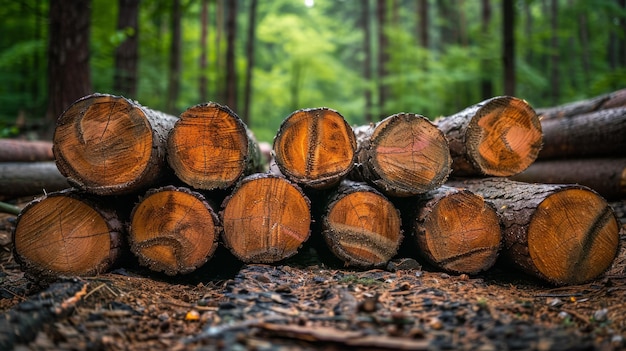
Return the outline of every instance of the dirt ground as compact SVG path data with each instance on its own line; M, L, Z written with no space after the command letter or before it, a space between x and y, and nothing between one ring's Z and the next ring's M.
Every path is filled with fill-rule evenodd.
M64 278L43 289L27 280L10 255L10 233L14 217L0 214L0 350L318 350L323 349L410 350L618 350L626 348L626 201L612 204L622 223L620 253L607 273L593 282L577 286L555 287L533 279L500 264L480 276L450 275L425 266L411 258L394 259L385 269L359 270L345 269L324 261L312 248L306 247L294 258L276 265L244 265L238 262L224 249L220 249L206 266L187 276L171 277L152 273L130 261L110 273L88 278Z

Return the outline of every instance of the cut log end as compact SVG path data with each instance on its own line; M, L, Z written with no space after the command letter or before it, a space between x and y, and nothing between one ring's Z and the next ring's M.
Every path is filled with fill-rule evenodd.
M243 179L230 196L224 201L222 218L224 227L223 236L225 246L229 248L233 254L244 262L270 263L279 261L294 255L300 247L309 237L311 218L309 201L300 189L284 178L268 174L254 174Z
M245 172L249 156L249 140L246 127L237 115L227 107L214 103L207 103L191 107L182 113L168 137L168 161L178 177L187 184L195 188L204 190L225 189L231 187Z
M529 225L528 232L528 245L530 257L538 271L552 282L558 284L575 284L588 281L602 274L612 263L616 255L619 244L619 226L614 213L603 198L588 190L575 188L557 192L549 196L540 203Z
M139 259L140 263L155 271L161 271L169 275L189 273L207 262L215 251L220 233L220 227L217 215L201 194L190 191L184 188L176 188L170 186L148 192L145 197L135 208L132 213L129 239L131 250Z
M535 112L526 101L513 97L503 96L488 100L478 111L468 126L466 137L468 155L484 174L496 176L511 176L522 171L535 161L542 146L542 134L541 125Z
M295 182L313 188L327 188L338 183L347 175L354 165L356 146L356 139L351 127L338 112L327 108L316 108L295 111L283 121L274 140L273 148L277 165L282 173Z

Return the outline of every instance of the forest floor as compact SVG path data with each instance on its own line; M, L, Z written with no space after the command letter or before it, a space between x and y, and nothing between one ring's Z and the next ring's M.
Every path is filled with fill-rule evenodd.
M172 277L151 273L131 262L109 273L89 278L64 278L44 288L28 281L10 254L10 233L14 217L0 214L0 350L33 350L308 350L331 349L388 350L617 350L626 348L626 201L611 203L622 223L620 252L609 271L593 282L576 286L553 287L500 265L479 276L451 275L421 265L413 259L396 259L383 269L361 270L346 269L325 263L308 247L295 257L276 265L243 265L232 258L224 249L220 249L206 266L189 275Z

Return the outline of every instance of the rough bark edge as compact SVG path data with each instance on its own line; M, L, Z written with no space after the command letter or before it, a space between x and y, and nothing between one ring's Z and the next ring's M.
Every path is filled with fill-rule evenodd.
M626 106L626 88L608 93L596 96L589 99L582 100L551 107L537 108L536 111L542 120L558 119L565 118L570 118L577 115L584 114L606 109Z
M66 179L58 170L54 161L42 161L40 162L14 162L0 163L0 199L5 198L15 198L25 196L37 195L39 196L49 192L59 191L71 187Z

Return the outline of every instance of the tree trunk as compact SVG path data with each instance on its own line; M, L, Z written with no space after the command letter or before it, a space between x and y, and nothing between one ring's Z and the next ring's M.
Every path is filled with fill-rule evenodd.
M558 20L558 0L551 0L550 12L551 32L551 49L550 60L551 64L550 75L550 87L549 91L551 92L552 102L554 104L558 103L560 96L560 88L559 59L559 35L558 31L559 27Z
M225 80L226 92L225 101L226 105L233 109L237 109L238 98L237 93L237 85L238 79L236 70L235 45L237 25L236 21L237 11L237 1L232 0L227 2L226 33L227 37L226 58L226 73Z
M247 263L270 263L279 261L294 255L301 246L308 238L310 234L311 215L310 201L299 188L285 178L265 173L257 173L243 179L222 205L223 239L224 244L237 258Z
M129 242L131 251L138 257L141 264L155 271L162 271L168 275L190 273L204 264L211 258L218 245L218 240L221 233L221 227L217 213L207 201L202 194L182 187L167 186L162 188L149 190L132 211L129 230Z
M622 89L588 99L577 101L556 106L536 109L537 114L539 115L542 121L557 118L568 118L574 116L617 107L626 107L626 89Z
M118 0L119 4L117 30L124 33L126 39L115 49L115 64L113 90L117 93L127 97L135 98L137 94L137 75L138 53L138 26L139 0Z
M61 190L71 187L65 178L58 170L54 162L50 161L44 162L0 162L0 199L15 198L26 196L41 195L47 192L52 192Z
M55 160L52 151L52 143L48 141L30 141L15 139L0 139L0 162L22 162L45 161Z
M501 178L488 178L453 183L453 185L466 188L481 195L496 206L504 227L504 243L502 255L523 271L557 285L580 284L596 278L609 268L617 254L619 243L619 225L613 211L604 199L590 189L580 185L564 185L530 184L512 181Z
M257 0L251 0L249 11L248 32L246 51L247 60L244 97L244 110L243 121L246 125L250 125L250 120L251 100L252 92L253 70L255 61L254 46L256 40L255 37L256 26Z
M403 237L402 234L400 213L386 197L367 184L350 181L344 181L333 193L326 204L322 220L322 234L331 252L344 262L346 266L354 266L366 268L381 266L387 263L396 254Z
M168 90L166 104L166 109L168 113L176 114L176 103L178 99L180 87L181 59L182 32L181 27L181 9L180 0L173 0L172 4L171 21L170 25L171 31L171 38L169 62Z
M210 102L191 107L184 111L169 134L167 147L168 163L182 181L195 188L205 190L226 189L231 187L243 176L261 170L259 148L251 133L237 115L227 107Z
M208 22L208 11L209 13L208 4L208 0L201 0L201 29L200 42L199 77L199 99L202 103L208 100L208 96L207 63L207 52L208 30L209 25Z
M112 207L78 192L72 188L63 191L48 194L29 203L21 212L17 219L13 237L15 259L30 278L38 281L54 279L59 276L70 276L75 275L88 276L105 272L111 268L120 256L124 232L123 222Z
M377 7L378 35L378 93L379 119L381 120L389 115L386 110L386 104L389 98L389 85L387 81L388 75L389 53L389 39L386 32L387 30L387 7L386 0L377 0Z
M318 189L330 187L339 183L353 168L356 155L356 138L351 127L337 111L326 108L296 110L283 121L274 139L273 149L277 166L286 177L295 182L305 186Z
M403 215L407 230L413 237L418 254L435 267L453 273L477 274L492 267L497 259L501 247L502 235L499 218L494 207L485 201L482 197L467 190L447 186L443 186L417 197L404 200Z
M102 94L92 94L78 100L67 109L59 119L54 135L53 150L59 170L68 180L70 184L88 192L101 195L125 194L148 188L165 179L170 173L165 160L165 151L167 134L174 124L177 118L144 107L133 101L117 96Z
M364 55L363 72L365 84L364 94L365 104L365 114L364 112L365 121L369 123L373 121L372 112L373 105L372 92L372 50L371 39L372 33L370 19L370 1L366 0L363 5L362 19L362 23L364 35L364 48L363 46Z
M539 120L533 109L526 101L514 97L503 96L490 99L470 107L452 116L440 119L436 123L448 138L452 161L453 176L468 175L483 175L508 176L519 173L528 167L536 158L542 143L542 132Z
M428 49L430 45L429 36L429 15L428 0L419 0L419 11L418 9L419 15L419 30L420 46L425 49Z
M626 107L602 110L596 112L559 119L549 119L541 122L542 127L544 144L539 156L540 159L554 158L581 157L608 157L612 156L621 157L625 156L626 144Z
M515 38L514 34L515 24L515 15L514 0L502 0L503 8L503 55L504 81L504 95L515 96L516 81L515 72Z
M388 117L374 125L367 125L354 129L358 137L357 164L352 175L357 179L369 182L374 185L385 194L393 196L410 196L426 192L436 188L444 183L450 172L451 158L447 140L443 134L436 126L423 116L409 113L400 113Z
M626 198L626 158L593 158L591 159L570 159L544 160L538 161L529 166L525 171L511 178L514 180L532 183L569 184L580 184L591 188L607 199L612 200L617 200Z
M483 100L486 100L494 96L493 89L492 75L490 67L492 64L490 58L482 58L481 61L481 95ZM481 28L483 33L490 33L490 26L492 15L491 3L490 0L481 0ZM491 39L488 37L482 41L483 50L487 51L486 47L487 43L486 41Z

